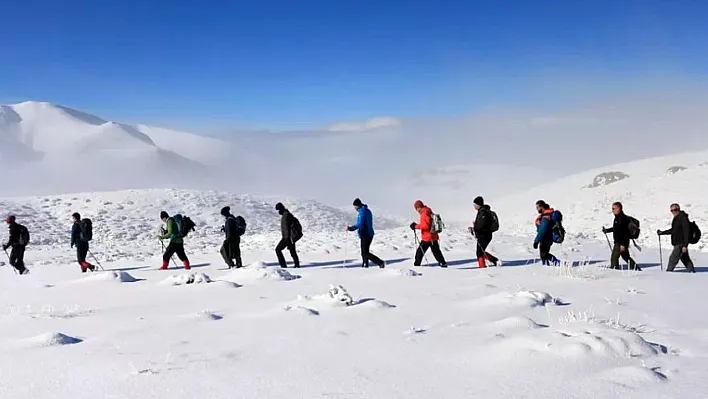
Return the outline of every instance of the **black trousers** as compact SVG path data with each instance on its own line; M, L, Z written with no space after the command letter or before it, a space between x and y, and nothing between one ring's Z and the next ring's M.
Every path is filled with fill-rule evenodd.
M554 255L550 253L550 249L553 243L554 242L541 242L539 246L539 254L543 265L548 265L552 262L556 262L558 260Z
M224 240L223 244L220 250L222 257L226 263L230 267L228 268L235 267L239 268L243 267L240 248L240 240Z
M22 273L25 269L24 258L25 250L25 246L19 245L15 245L17 246L13 246L9 255L9 261L10 265L14 267L18 272Z
M476 252L477 258L484 258L490 261L494 264L498 263L498 258L486 252L487 246L488 247L492 240L492 236L477 236L477 245Z
M298 255L296 249L296 245L288 238L282 238L280 242L277 245L275 249L276 254L280 267L285 268L287 267L287 263L285 259L283 254L283 250L287 248L289 251L293 260L294 265L295 269L300 267Z
M361 236L361 243L362 267L369 267L369 261L373 262L379 266L383 266L384 262L378 257L370 252L370 247L374 238L372 237Z
M619 269L620 267L619 261L620 257L626 262L628 263L630 269L634 270L638 268L636 263L631 257L629 251L629 244L625 245L625 249L622 253L621 248L622 244L615 243L611 255L611 267L614 269Z
M175 253L178 257L183 262L188 260L184 250L184 243L169 243L167 247L163 256L163 261L168 262Z
M695 268L693 263L689 255L688 251L685 253L682 252L682 245L678 245L674 247L669 259L666 271L670 272L673 271L680 260L689 271L695 272Z
M437 262L442 266L446 266L447 264L441 251L438 241L421 241L416 251L414 263L414 266L420 266L426 251L430 248Z
M88 254L89 248L89 244L87 243L80 243L76 244L77 257L77 261L79 265L83 266L83 263L87 261L86 260Z

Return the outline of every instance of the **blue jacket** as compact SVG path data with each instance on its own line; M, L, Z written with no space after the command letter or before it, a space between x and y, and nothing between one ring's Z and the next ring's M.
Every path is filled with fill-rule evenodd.
M372 212L367 208L369 207L365 204L359 208L358 212L357 221L355 225L349 227L349 231L353 231L358 230L358 234L360 238L364 237L373 237L375 233L374 234L373 221L373 217Z
M81 229L79 223L77 222L72 225L71 234L71 246L83 246L87 246L88 242L82 240L81 237Z
M553 209L551 209L538 216L535 223L537 228L537 234L535 238L535 242L544 243L553 243L553 230L554 223L551 218L551 214L553 213Z

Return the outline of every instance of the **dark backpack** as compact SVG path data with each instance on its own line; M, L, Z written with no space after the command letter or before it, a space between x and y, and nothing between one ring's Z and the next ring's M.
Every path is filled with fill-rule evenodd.
M489 211L492 217L492 220L490 224L489 231L493 233L499 230L499 222L497 214L493 211L491 210Z
M24 246L28 245L30 241L30 235L28 229L23 225L19 225L20 231L20 236L18 240L18 244Z
M236 231L236 233L239 237L246 233L247 224L245 220L241 215L235 217Z
M566 232L562 224L563 217L561 212L557 210L554 210L550 217L553 224L552 231L552 237L554 243L562 244L564 240Z
M300 240L303 236L303 231L302 226L298 219L296 217L292 216L292 222L290 228L290 237L292 242L294 243Z
M180 226L179 230L181 234L182 237L186 237L189 233L191 231L195 231L196 224L192 221L192 219L187 216L183 216L179 225Z
M92 222L89 218L85 218L80 221L79 225L80 229L80 240L86 242L88 242L92 240Z
M699 241L701 237L701 231L700 229L695 222L696 221L691 221L689 225L690 230L689 243L692 244L697 244Z
M629 216L627 216L628 220L628 224L629 238L633 240L638 239L640 235L640 222L636 218Z

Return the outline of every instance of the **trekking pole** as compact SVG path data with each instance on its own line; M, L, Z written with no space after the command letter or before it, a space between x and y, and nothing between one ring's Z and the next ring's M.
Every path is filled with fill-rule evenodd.
M612 251L613 249L608 236L606 232L604 233L608 244L609 249Z
M163 255L166 250L166 248L163 240L161 239L160 238L161 247L162 245L162 249ZM176 261L174 259L174 255L172 255L171 258L171 260L174 266L177 267Z
M660 235L657 235L659 243L660 264L661 271L663 271L663 262L662 245Z
M4 252L5 252L8 259L8 262L11 262L10 257L7 251L7 249L5 249ZM15 268L15 267L10 264L10 266L17 275L18 271Z
M348 238L349 234L346 234L345 237L345 249L344 253L345 253L344 259L342 264L342 268L346 268L346 264L348 260Z
M415 241L416 239L417 244L417 248L416 253L418 250L422 251L422 241L419 240L417 236L417 232L414 231ZM427 253L423 252L424 258L426 263L426 267L430 267L430 265L427 258Z
M101 269L101 270L105 271L105 270L98 259L95 256L89 249L88 252L97 264Z

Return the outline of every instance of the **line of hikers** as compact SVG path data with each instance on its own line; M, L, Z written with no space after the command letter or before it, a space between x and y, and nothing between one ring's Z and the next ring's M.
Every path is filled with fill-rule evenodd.
M631 270L641 270L630 254L630 243L639 237L640 225L638 220L625 214L621 202L616 202L611 206L614 217L613 227L608 228L602 227L602 232L606 235L611 252L610 266L614 269L620 269L619 258L623 259ZM419 199L413 205L419 216L419 220L410 224L417 244L413 266L420 266L428 249L432 251L434 257L440 267L447 268L447 263L441 250L439 235L444 227L441 217ZM697 243L701 234L700 229L677 204L671 204L670 209L673 216L671 228L667 230L657 230L657 236L670 235L673 248L666 271L673 271L680 260L690 272L695 273L695 268L688 252L688 245ZM535 220L536 232L533 248L538 250L543 265L560 265L560 260L549 252L554 243L563 243L565 234L560 211L553 209L542 199L535 203L538 214ZM186 270L191 270L190 262L185 252L184 239L197 226L189 217L178 214L171 216L163 210L159 216L164 225L159 235L163 248L162 270L168 269L170 261L176 253ZM468 229L476 240L476 254L479 268L487 268L487 260L493 266L502 266L501 260L486 251L499 228L499 221L496 214L481 196L474 198L473 205L477 213L474 223ZM219 212L224 218L224 225L221 230L226 236L219 251L229 268L243 268L240 247L241 236L245 234L247 226L244 217L232 215L230 207L226 206ZM288 267L282 251L288 249L295 268L301 267L296 244L303 236L302 224L282 203L277 203L275 209L281 217L281 239L274 248L280 267ZM386 262L369 251L374 237L373 212L357 197L352 203L357 212L356 224L346 226L346 231L357 231L360 241L362 267L368 268L370 261L384 269ZM9 240L3 247L11 264L20 275L29 273L24 263L24 254L30 238L28 228L17 223L15 215L9 215L4 219L9 228ZM89 243L93 237L92 221L75 212L72 216L71 247L76 247L76 257L82 272L95 271L95 266L87 262L86 257L90 254ZM614 246L609 243L608 233L613 233ZM418 241L417 230L421 230L421 237ZM163 240L168 240L166 247Z

